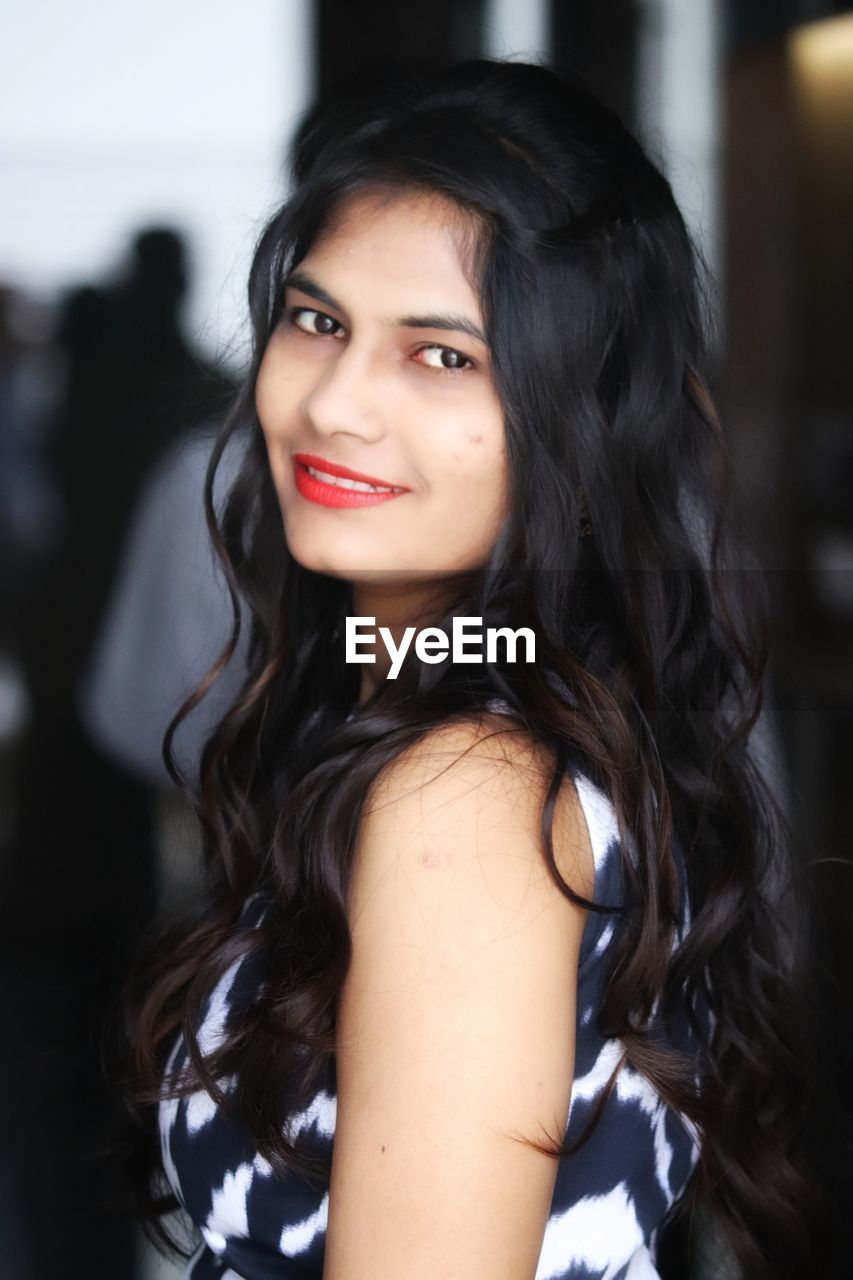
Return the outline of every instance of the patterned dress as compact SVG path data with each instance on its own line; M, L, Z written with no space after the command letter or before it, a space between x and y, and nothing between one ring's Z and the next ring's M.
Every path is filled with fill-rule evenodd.
M573 1155L560 1161L535 1280L657 1280L656 1247L660 1230L684 1192L699 1155L699 1137L691 1122L663 1102L645 1078L624 1063L591 1137ZM161 1101L159 1123L163 1167L179 1200L200 1231L200 1241L184 1275L190 1280L321 1280L328 1213L328 1188L321 1192L295 1176L279 1177L251 1144L250 1135L227 1123L210 1097L201 1090L187 1098ZM579 960L575 1064L566 1135L576 1139L622 1052L621 1040L603 1038L594 1025L620 916L588 912ZM615 812L607 796L579 767L571 770L589 830L595 866L595 901L609 905L623 902L624 877ZM234 1025L260 980L255 956L237 961L224 974L207 1002L199 1042L206 1053L219 1043L227 1025ZM331 1156L336 1117L335 1065L331 1058L325 1081L307 1108L289 1117L290 1132L302 1135L309 1150ZM670 1031L672 1043L696 1056L698 1085L699 1050L685 1011ZM682 894L678 942L690 927L690 911L681 845L675 840ZM250 928L261 920L265 904L257 894L246 902L243 918ZM170 1069L188 1062L182 1036L178 1037L167 1064ZM703 1005L699 1012L709 1033L713 1030L713 1014ZM229 1091L237 1083L231 1076L220 1083Z

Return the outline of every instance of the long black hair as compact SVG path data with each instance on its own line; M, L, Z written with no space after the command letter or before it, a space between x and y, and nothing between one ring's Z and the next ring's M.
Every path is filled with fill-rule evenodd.
M798 1156L807 1083L797 917L777 915L791 869L784 817L747 744L765 695L769 594L736 529L730 458L710 392L709 309L702 265L666 179L620 120L581 85L538 64L476 60L440 73L412 72L340 94L308 115L293 148L292 193L261 234L248 282L254 342L250 368L212 456L205 492L209 527L233 594L234 634L219 663L171 723L163 753L199 813L204 834L205 888L189 918L159 920L128 987L126 1095L136 1123L135 1167L147 1216L165 1241L161 1214L177 1204L161 1182L154 1115L169 1047L181 1028L190 1047L191 1078L164 1082L174 1094L205 1086L223 1108L237 1107L261 1151L276 1167L320 1179L327 1173L284 1131L285 1114L310 1099L334 1050L335 1005L351 956L344 897L363 799L385 765L435 726L480 714L496 695L552 753L554 780L544 814L549 832L556 789L577 752L614 802L620 829L634 841L631 892L599 1017L661 1096L697 1124L703 1144L690 1195L705 1194L749 1278L807 1274L811 1185ZM316 241L343 200L367 189L437 193L455 203L472 231L472 263L504 415L512 500L505 523L483 569L466 577L432 622L449 633L455 615L482 617L484 626L533 626L538 662L470 667L405 661L397 681L385 681L353 719L357 669L342 662L342 625L351 600L347 582L308 571L289 555L253 397L259 363L283 311L283 278ZM249 665L243 689L204 746L198 779L181 779L170 754L173 731L232 657L244 627L249 626ZM263 949L267 981L245 1018L207 1058L196 1039L205 996L237 956ZM712 1001L715 1018L700 1089L684 1060L649 1030L653 1007L678 992ZM694 925L671 955L677 907L673 833L682 839ZM243 437L244 459L222 510L213 508L213 477L225 444ZM240 910L259 891L271 905L262 929L241 928ZM572 900L595 910L558 872L548 838L550 874ZM241 1088L229 1096L216 1081L236 1071Z

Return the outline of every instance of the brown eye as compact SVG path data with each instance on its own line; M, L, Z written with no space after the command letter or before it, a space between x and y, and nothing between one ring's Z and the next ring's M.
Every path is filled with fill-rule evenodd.
M330 336L335 329L341 326L331 317L314 309L305 307L295 307L290 310L289 315L291 324L307 334L317 336ZM307 325L301 322L301 317L308 317Z
M473 367L473 361L462 353L454 349L437 344L432 344L419 350L424 353L433 353L438 357L437 362L427 362L427 367L443 373L456 374L465 372L468 366ZM449 358L452 363L446 363L444 358Z

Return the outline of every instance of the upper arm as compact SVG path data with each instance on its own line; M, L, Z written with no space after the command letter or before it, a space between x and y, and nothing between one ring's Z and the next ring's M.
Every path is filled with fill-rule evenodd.
M434 1276L518 1280L535 1272L556 1177L556 1161L513 1139L563 1135L573 1075L578 953L587 912L564 897L547 873L538 825L549 776L540 752L521 730L488 742L468 724L433 732L382 772L365 804L348 892L353 955L339 1001L336 1050L338 1103L327 1230L325 1280L419 1280ZM560 793L554 820L554 859L572 889L591 896L594 872L588 834L576 793L569 780Z

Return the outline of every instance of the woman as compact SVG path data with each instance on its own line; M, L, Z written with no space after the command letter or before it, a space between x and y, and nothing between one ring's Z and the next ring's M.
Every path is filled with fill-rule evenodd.
M617 119L586 92L537 65L475 61L438 76L407 76L340 97L304 123L295 150L292 195L261 236L249 279L255 346L250 372L218 446L245 430L246 456L220 519L207 492L208 519L234 594L234 650L248 611L251 659L242 694L205 745L196 800L205 835L208 890L191 918L157 935L138 971L130 1023L141 1174L151 1217L182 1204L200 1232L188 1276L454 1277L654 1277L661 1229L704 1195L749 1278L804 1274L810 1188L796 1157L805 1066L792 1037L802 1024L791 955L794 921L780 921L772 884L786 873L778 813L745 744L761 705L766 600L725 569L736 549L726 516L727 455L706 383L704 326L697 261L668 183ZM499 645L480 662L439 650L461 618L534 635L534 660ZM375 664L353 661L352 626L376 637Z

